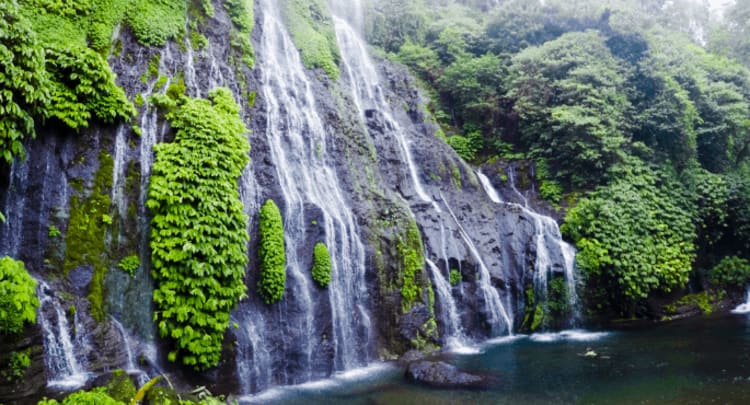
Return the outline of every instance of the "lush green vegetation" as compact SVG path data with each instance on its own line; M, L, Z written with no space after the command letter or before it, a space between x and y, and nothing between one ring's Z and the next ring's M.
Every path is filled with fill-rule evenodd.
M327 287L331 280L331 260L329 251L325 244L320 242L315 245L313 253L312 278L322 287Z
M412 220L406 230L404 237L399 237L396 244L401 260L399 271L402 311L406 314L417 302L425 301L425 294L423 294L423 283L425 261L424 254L424 250L420 232L415 221Z
M241 56L243 63L250 68L254 67L255 61L254 51L250 38L254 24L254 4L252 0L227 0L224 4L225 8L229 14L234 28L230 34L230 42L233 48L235 48Z
M710 270L727 256L750 259L750 187L746 179L750 177L750 71L740 63L710 51L714 49L731 56L746 55L744 34L718 47L719 31L711 32L713 45L703 49L683 32L702 13L678 1L674 6L634 0L566 2L555 0L540 3L517 0L508 0L488 12L486 2L427 0L386 0L377 4L368 24L368 39L394 59L406 64L420 79L433 100L429 108L440 128L439 134L465 159L477 164L496 159L532 161L536 171L525 176L536 181L540 195L558 207L567 207L564 234L579 247L578 263L586 280L587 305L602 312L632 315L640 311L644 300L683 287L691 279L705 286ZM737 16L727 30L736 34L748 24ZM737 266L738 278L746 280Z
M0 88L4 89L0 101L0 149L3 159L10 164L16 156L24 158L25 154L22 143L25 138L35 136L34 117L40 116L46 104L50 103L49 80L45 70L44 51L39 44L28 22L20 15L17 4L12 1L4 1L0 6L0 32L4 33L0 41L0 54L2 58L0 65Z
M114 162L109 154L102 152L99 156L99 167L94 176L93 183L90 190L84 190L83 185L75 186L77 193L70 197L70 213L67 231L65 237L65 253L63 267L63 273L67 275L70 271L79 266L91 265L94 273L90 285L88 298L91 304L91 314L97 320L101 321L105 318L104 303L104 284L105 276L109 266L109 259L107 241L107 233L111 225L110 208L111 202L110 195Z
M192 99L183 96L173 101L172 110L165 114L175 132L174 142L155 145L156 157L152 173L147 206L153 215L151 223L152 274L157 285L153 297L156 308L154 316L162 336L171 338L174 345L168 356L173 362L179 357L184 364L203 370L216 365L220 358L224 332L229 323L229 313L246 293L243 278L245 271L247 234L245 217L237 188L237 181L248 161L247 131L240 117L240 110L228 89L219 88L210 92L208 99Z
M140 266L140 260L137 255L129 255L124 258L118 263L118 267L125 272L132 276L133 276Z
M461 273L457 270L455 269L451 269L449 274L449 278L450 284L454 286L458 285L462 281L462 277Z
M0 86L6 91L0 99L0 150L5 161L10 162L16 157L24 157L23 139L35 137L35 125L50 119L58 120L75 130L87 127L93 118L106 123L130 119L135 110L115 82L115 77L101 53L109 50L114 27L125 9L122 1L114 0L98 2L77 2L42 0L5 1L0 7L0 30L3 34L0 44L3 61L0 71Z
M31 364L30 353L32 349L28 349L20 352L12 352L10 358L9 362L0 374L6 381L11 382L22 379L25 375L27 370Z
M710 280L713 284L726 288L741 289L747 285L750 280L750 262L746 259L734 256L724 257L724 259L711 269Z
M37 282L28 273L23 263L6 256L0 259L0 334L13 334L22 332L26 323L36 323L36 311L39 306L39 302L36 296L36 290Z
M319 68L325 71L331 78L336 79L339 74L340 53L330 12L327 2L322 0L283 0L283 13L293 40L300 51L303 64L309 68Z
M274 201L269 199L260 209L259 217L260 238L258 251L260 270L258 285L258 292L267 304L271 304L281 300L284 293L286 277L286 261L283 223L280 211Z

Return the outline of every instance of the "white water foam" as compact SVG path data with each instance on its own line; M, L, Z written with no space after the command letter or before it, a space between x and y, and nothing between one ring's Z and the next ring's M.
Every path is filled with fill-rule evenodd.
M535 342L547 343L564 341L587 342L600 340L612 334L609 332L595 332L578 329L574 329L570 330L566 330L558 332L542 333L536 333L529 336L529 339Z
M732 310L731 313L736 314L750 314L750 291L747 292L745 303L741 304Z

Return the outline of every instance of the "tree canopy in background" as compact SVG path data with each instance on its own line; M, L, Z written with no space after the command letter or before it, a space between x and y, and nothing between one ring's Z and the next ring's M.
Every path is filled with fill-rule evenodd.
M488 1L392 0L376 3L367 34L370 41L417 74L432 97L431 109L447 141L464 159L477 163L496 158L533 160L537 163L541 194L555 204L565 201L570 208L565 221L566 234L579 248L579 266L583 270L597 307L631 314L637 303L656 294L684 287L690 277L707 286L706 274L725 257L749 258L750 225L748 156L750 152L750 40L746 39L750 1L740 0L727 12L727 23L720 25L702 4L688 1L634 0L531 1L507 0L495 5Z

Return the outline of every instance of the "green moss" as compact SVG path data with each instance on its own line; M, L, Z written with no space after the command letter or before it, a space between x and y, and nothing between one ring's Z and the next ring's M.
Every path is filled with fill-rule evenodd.
M420 232L415 221L412 219L406 231L405 238L399 237L397 241L397 247L401 260L399 271L402 302L402 310L405 314L412 308L417 301L422 299L422 289L420 281L423 277L423 272L425 261L423 251L423 246Z
M115 400L125 403L130 403L135 396L136 392L136 388L128 375L125 371L119 369L112 372L112 378L106 386L105 389L107 394Z
M207 48L209 43L208 39L198 31L191 31L190 38L192 48L197 50L201 50Z
M60 236L61 234L60 230L54 224L50 224L48 228L48 236L51 238L55 238Z
M331 280L331 261L329 252L325 244L319 241L314 248L313 255L312 278L322 287L327 287Z
M325 0L284 0L283 12L293 40L300 52L304 65L309 68L321 68L333 79L339 78L339 70L340 52L338 47L330 11Z
M92 187L87 196L75 195L71 197L70 208L70 216L65 241L66 248L63 269L65 275L77 266L91 265L94 271L89 290L92 317L101 322L104 318L103 298L104 280L109 263L106 244L108 225L105 220L109 216L110 204L110 194L114 161L109 154L102 152L99 156L99 167L94 176Z
M534 312L533 320L531 324L530 329L532 331L536 331L542 323L544 317L544 313L542 307L540 306L536 306Z
M452 174L454 183L456 187L460 190L462 187L462 182L460 169L456 166L452 166Z
M134 0L127 12L126 19L139 43L148 46L162 46L169 40L183 34L187 15L187 2L183 0Z
M253 47L250 38L254 24L254 11L253 6L254 4L252 0L228 0L223 4L229 15L234 28L230 31L230 44L235 51L239 54L242 61L247 67L252 68L255 63L255 59Z
M283 222L280 211L273 200L269 200L261 207L259 224L260 230L260 244L258 252L260 263L260 275L258 283L258 292L267 304L272 304L282 299L284 293L286 276L286 263Z

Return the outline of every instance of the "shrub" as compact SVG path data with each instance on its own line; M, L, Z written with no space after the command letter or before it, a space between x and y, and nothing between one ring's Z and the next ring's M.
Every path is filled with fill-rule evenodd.
M249 147L239 108L228 89L220 88L209 92L209 99L193 99L181 97L166 116L176 133L173 142L154 146L156 156L151 177L147 206L153 216L151 223L152 274L157 285L152 297L156 306L154 315L161 336L171 338L174 346L167 356L173 362L179 357L183 363L200 370L215 366L220 358L224 332L228 326L230 312L245 293L243 278L245 273L247 233L245 216L236 183L248 161Z
M331 261L329 252L325 244L319 241L314 248L313 257L312 278L322 287L327 287L331 280Z
M269 199L260 209L260 244L259 249L260 271L260 278L258 284L258 292L268 305L281 300L284 292L286 276L285 270L286 266L283 224L281 214L274 201Z
M22 333L25 323L36 323L36 311L39 306L39 302L36 296L36 290L37 282L28 273L23 263L6 256L0 259L0 333L7 334Z
M750 280L750 263L748 260L734 256L725 257L725 258L710 271L709 279L711 283L718 286L734 288L743 288Z

